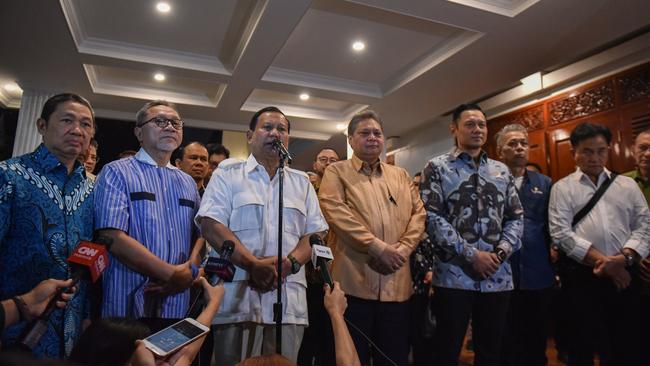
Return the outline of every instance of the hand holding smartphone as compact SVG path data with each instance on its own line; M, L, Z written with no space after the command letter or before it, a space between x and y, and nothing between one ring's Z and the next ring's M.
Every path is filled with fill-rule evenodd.
M143 340L146 347L159 357L165 357L173 353L182 347L194 341L207 333L209 328L192 318L186 318L150 336Z

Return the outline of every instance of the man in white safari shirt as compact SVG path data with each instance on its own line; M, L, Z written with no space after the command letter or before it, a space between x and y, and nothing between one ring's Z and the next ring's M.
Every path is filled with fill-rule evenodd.
M219 248L225 240L232 240L236 247L230 260L238 266L233 283L226 283L226 294L220 311L213 322L215 344L214 360L218 366L234 365L248 357L275 352L275 331L272 306L276 301L277 261L282 260L282 301L283 305L282 354L295 362L304 330L307 325L306 282L303 265L310 260L309 235L327 230L327 225L319 207L316 194L305 173L286 167L284 177L284 206L283 213L282 258L277 258L279 177L278 170L280 160L272 142L278 139L288 147L290 123L282 112L275 107L266 107L255 113L250 122L247 138L251 153L245 161L229 159L221 163L213 175L203 197L195 222L201 226L203 237Z

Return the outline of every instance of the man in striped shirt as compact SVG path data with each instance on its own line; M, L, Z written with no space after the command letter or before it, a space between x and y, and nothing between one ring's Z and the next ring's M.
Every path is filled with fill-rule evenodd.
M194 266L190 264L191 247L197 236L192 220L198 209L200 200L196 185L191 177L170 164L170 157L182 140L183 123L175 106L169 102L158 100L147 103L136 115L135 135L142 146L135 156L115 161L105 165L97 179L96 187L98 194L95 204L95 229L114 240L111 248L112 260L104 276L104 294L102 310L102 317L116 316L142 319L154 329L170 323L159 318L174 319L185 317L189 301L189 290L196 273Z

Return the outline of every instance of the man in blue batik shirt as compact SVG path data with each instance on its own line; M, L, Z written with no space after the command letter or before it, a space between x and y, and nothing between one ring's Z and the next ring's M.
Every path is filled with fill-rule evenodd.
M435 308L438 325L433 344L435 365L458 365L458 358L470 316L472 317L475 364L486 365L499 365L502 336L506 322L510 293L513 288L512 271L507 259L520 248L523 229L523 210L519 200L512 175L503 163L489 159L482 149L487 137L487 122L484 114L477 104L465 104L458 107L454 112L450 129L456 140L456 146L451 152L431 159L425 167L421 187L421 194L427 214L426 232L430 238L437 260L432 279L435 290Z
M542 366L547 364L546 351L549 318L551 305L551 293L554 282L554 274L550 259L550 236L548 232L547 210L552 182L550 178L540 173L526 170L529 153L528 133L525 127L519 124L512 124L504 127L496 134L497 152L500 160L508 166L514 177L519 197L524 209L524 230L521 249L510 258L515 289L512 293L502 355L502 365L513 365Z
M93 232L93 183L86 175L84 166L77 161L78 154L86 151L95 132L94 114L89 102L80 96L72 94L60 94L47 99L36 125L44 141L34 152L0 162L0 299L7 299L29 291L46 278L67 279L70 273L67 259L80 240L91 240ZM76 292L65 309L56 309L50 318L48 329L38 345L33 351L37 356L61 358L68 355L82 328L82 321L89 317L89 308L85 283L80 283ZM14 346L27 324L24 320L4 331L2 341L4 348Z

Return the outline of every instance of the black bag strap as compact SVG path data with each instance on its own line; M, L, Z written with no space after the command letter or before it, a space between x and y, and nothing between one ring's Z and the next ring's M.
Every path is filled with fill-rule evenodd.
M578 224L583 218L589 214L589 213L598 202L615 179L618 174L614 172L611 172L610 177L605 180L602 185L598 188L594 194L588 202L574 217L572 223L572 227Z

